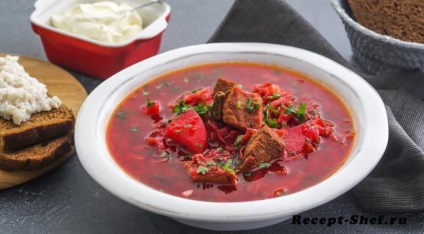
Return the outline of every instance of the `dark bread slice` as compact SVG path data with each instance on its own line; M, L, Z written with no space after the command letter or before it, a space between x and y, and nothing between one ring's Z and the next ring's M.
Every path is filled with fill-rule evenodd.
M0 152L11 151L37 144L44 141L48 141L55 138L66 135L73 130L75 123L75 119L71 110L62 104L59 108L48 111L33 114L29 120L20 125L16 125L11 121L0 118Z
M0 169L8 171L15 171L19 170L32 171L43 168L56 159L64 156L74 150L73 135L73 131L67 135L57 138L50 141L40 143L29 147L14 151L8 152L0 151Z
M367 28L383 35L386 35L405 41L424 43L424 1L410 0L348 0L349 5L357 22Z

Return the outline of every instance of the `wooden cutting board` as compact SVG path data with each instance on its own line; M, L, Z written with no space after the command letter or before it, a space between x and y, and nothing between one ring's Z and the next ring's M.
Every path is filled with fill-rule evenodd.
M30 75L31 76L37 78L40 82L45 84L50 94L54 96L58 96L62 103L71 108L76 118L76 116L83 102L87 96L87 94L84 88L75 77L63 69L48 62L24 56L18 55L19 57L19 62ZM0 170L0 190L21 184L36 178L46 173L61 164L76 153L73 151L44 168L34 171L17 171L11 172ZM0 53L3 58L5 54Z

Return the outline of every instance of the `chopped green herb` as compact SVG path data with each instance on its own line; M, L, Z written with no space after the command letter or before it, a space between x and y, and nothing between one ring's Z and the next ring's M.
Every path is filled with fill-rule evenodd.
M189 80L186 76L184 79L185 84L186 82L187 84Z
M150 94L150 92L146 91L143 90L142 92L144 96L146 96Z
M237 101L237 108L240 109L241 107L241 101Z
M269 163L259 163L259 168L267 168L271 166L271 164Z
M183 128L188 128L192 127L192 124L187 124L183 126L185 127Z
M169 155L170 154L165 151L162 151L161 153L161 157L168 157Z
M199 166L197 169L196 173L199 174L200 174L200 173L204 175L205 174L208 172L208 168L204 166Z
M224 150L222 149L224 148L220 147L215 150L218 152L222 152Z
M175 131L178 135L179 134L183 131L180 129L179 129Z
M192 91L192 93L196 93L201 89L196 89Z
M306 121L306 115L305 117L306 111L306 105L305 103L301 103L299 106L297 111L295 110L293 105L289 105L286 109L284 113L287 114L294 114L297 118L300 123L302 123Z
M251 112L252 114L254 107L251 105L253 104L254 106L253 99L251 98L249 98L246 104L246 108L250 114Z
M203 146L202 144L198 143L195 144L195 145L200 148L204 147Z
M232 163L232 160L230 159L228 159L226 163L221 167L222 169L227 171L231 173L234 173L235 175L235 171L231 168L230 167Z
M268 107L274 114L278 115L281 113L279 111L275 109L272 105L268 105Z
M132 127L129 129L133 132L137 132L139 130L135 127Z
M234 173L235 175L235 171L234 170L230 168L230 164L226 164L221 168L231 173Z
M245 172L244 175L245 176L247 177L251 176L251 172Z
M297 114L298 114L298 120L301 124L302 123L306 121L306 115L305 117L306 111L306 105L305 103L301 103L298 108Z
M118 119L122 120L126 119L128 114L126 112L122 111L117 111L116 116Z
M281 126L286 127L287 125L287 123L283 121L281 124Z
M164 192L164 190L163 189L159 189L160 192Z
M286 109L284 113L288 115L293 113L297 113L296 112L293 105L289 105Z
M215 162L211 161L208 161L206 162L207 166L216 166L217 164Z
M243 85L239 84L235 85L237 86L241 89L243 89Z
M160 84L156 86L156 89L159 89L166 86L170 86L172 84L170 82L166 81L165 82Z
M174 107L173 112L173 113L180 114L187 111L190 107L189 105L184 104L184 100L180 100L178 104Z
M269 117L269 115L268 108L265 108L263 112L264 119L268 119Z
M290 151L289 154L290 155L294 156L295 154L296 156L296 152L294 151Z
M254 103L254 107L255 109L259 109L260 108L260 104L256 103Z
M241 148L241 145L240 145L242 137L243 137L243 135L239 135L236 139L235 144L236 148L239 149Z
M213 103L209 104L207 107L207 111L210 112L212 111L213 107Z
M265 122L269 127L274 128L280 128L280 125L275 121L271 119L267 119L269 118L265 119Z
M200 115L204 115L209 112L208 111L207 105L206 107L203 102L199 104L195 106L194 105L194 110Z
M149 108L153 106L154 105L154 101L153 103L148 97L147 99L147 107Z
M281 94L276 93L276 94L271 95L273 96L268 96L269 101L270 100L277 99L281 97Z

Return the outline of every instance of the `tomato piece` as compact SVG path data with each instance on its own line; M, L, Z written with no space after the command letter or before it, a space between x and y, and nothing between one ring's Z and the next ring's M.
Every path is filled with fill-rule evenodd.
M148 104L142 106L141 111L141 112L145 114L152 115L159 114L160 110L159 102L158 101L154 101L152 102L148 102Z
M207 135L205 126L199 114L193 109L189 109L173 119L171 123L168 124L165 130L165 136L167 137L176 143L184 146L189 152L197 154L202 152L206 150L207 146Z
M274 98L274 95L280 95L280 91L281 93L279 86L276 85L271 83L271 82L268 81L263 84L256 84L252 92L254 93L258 93L262 98L264 103L268 103L271 99L268 98L270 97Z
M184 104L194 106L199 104L203 102L205 105L209 105L212 101L211 93L210 91L210 87L206 87L206 88L199 90L198 91L194 93L190 93L185 96L184 95L183 101L184 99Z

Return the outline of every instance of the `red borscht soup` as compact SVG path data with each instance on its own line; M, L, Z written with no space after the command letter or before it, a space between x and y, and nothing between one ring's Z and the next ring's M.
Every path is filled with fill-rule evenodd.
M259 200L282 196L302 190L319 183L334 173L343 165L351 150L355 134L353 123L349 112L341 100L332 92L304 75L275 66L247 63L217 63L184 68L161 76L135 89L118 105L110 118L106 132L107 144L111 155L118 165L132 178L162 192L189 199L218 202L233 202Z

